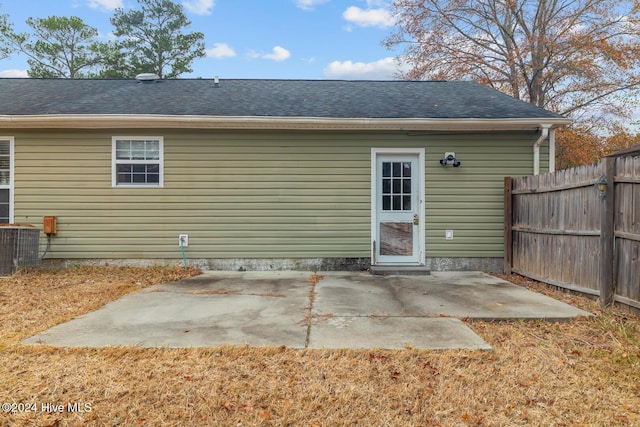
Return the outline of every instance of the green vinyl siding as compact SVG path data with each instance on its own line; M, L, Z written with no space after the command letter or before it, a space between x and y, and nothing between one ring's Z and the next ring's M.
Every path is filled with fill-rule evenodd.
M503 181L505 176L529 175L533 173L533 145L538 136L532 133L481 133L473 135L451 135L446 139L435 138L426 145L426 251L427 257L503 257L504 200ZM433 160L442 158L445 152L456 152L456 158L462 162L460 168L442 167ZM548 146L541 150L541 171L548 171ZM445 240L445 230L454 230L454 240Z
M53 238L48 258L179 258L178 234L189 234L188 256L192 258L283 258L368 257L370 253L370 185L371 148L424 147L426 151L426 257L502 257L502 182L505 175L532 174L533 133L470 133L412 135L401 132L274 131L181 131L120 129L111 131L15 131L15 222L40 225L44 215L58 216L58 234ZM111 186L112 136L162 136L164 140L164 188L115 188ZM454 151L462 164L461 168L441 167L438 162L446 151ZM454 229L455 240L445 241L445 229ZM547 151L543 151L541 168L546 168Z

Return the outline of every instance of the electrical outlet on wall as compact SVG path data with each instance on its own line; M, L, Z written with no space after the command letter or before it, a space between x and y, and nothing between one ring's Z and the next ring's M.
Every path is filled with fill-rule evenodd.
M453 240L454 236L454 234L453 230L445 230L445 239L448 240Z
M188 234L180 234L179 236L179 240L178 245L184 247L188 247Z

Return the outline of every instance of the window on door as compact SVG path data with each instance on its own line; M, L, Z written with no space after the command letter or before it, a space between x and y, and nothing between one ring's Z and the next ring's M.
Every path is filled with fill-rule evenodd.
M412 188L411 177L412 173L411 166L411 162L382 162L382 207L383 211L408 211L412 209Z

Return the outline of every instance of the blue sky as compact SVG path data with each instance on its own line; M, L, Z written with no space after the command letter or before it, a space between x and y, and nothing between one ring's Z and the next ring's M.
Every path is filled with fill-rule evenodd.
M193 63L194 72L180 77L261 78L341 79L393 79L397 69L394 58L400 51L388 51L381 42L393 30L393 21L389 12L389 2L384 0L173 0L184 6L186 14L192 22L190 30L203 32L208 56ZM138 7L136 0L0 0L0 13L9 15L9 20L17 31L29 31L25 21L28 17L41 18L49 16L77 16L98 30L103 41L111 38L112 25L109 20L115 8L121 7L127 10ZM8 59L0 60L0 77L26 76L27 65L26 58L15 54Z

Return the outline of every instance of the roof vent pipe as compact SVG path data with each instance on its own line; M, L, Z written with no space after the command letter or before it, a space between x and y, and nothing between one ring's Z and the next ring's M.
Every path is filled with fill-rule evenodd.
M153 73L142 73L135 76L135 79L139 81L139 82L146 83L158 81L160 78L157 74Z
M549 136L549 130L552 124L541 124L541 134L534 144L533 147L534 160L533 158L534 175L539 175L540 171L540 147Z

